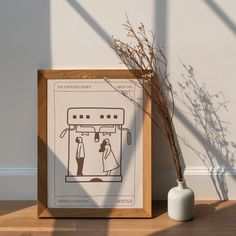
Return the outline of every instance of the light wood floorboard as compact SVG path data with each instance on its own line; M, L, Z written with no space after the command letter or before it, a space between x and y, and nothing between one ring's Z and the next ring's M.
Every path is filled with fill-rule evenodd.
M56 219L38 219L36 213L36 203L31 201L0 201L0 236L55 236L63 236L68 235L72 236L76 235L87 236L93 235L94 236L161 236L169 235L168 236L176 235L174 236L206 236L210 235L217 236L232 236L236 235L236 201L226 201L222 202L212 201L197 201L195 204L195 219L184 223L172 221L168 217L166 210L166 202L159 201L154 203L152 219Z

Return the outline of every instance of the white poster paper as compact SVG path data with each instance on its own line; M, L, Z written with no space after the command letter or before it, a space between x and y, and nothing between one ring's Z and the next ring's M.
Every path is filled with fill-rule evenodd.
M143 131L143 112L137 104L143 105L143 94L142 89L135 85L134 80L116 79L111 79L112 86L103 79L49 79L47 83L47 108L48 169L48 208L143 208L143 165L142 160L143 156L143 139L142 135ZM124 94L128 95L131 99L127 98Z

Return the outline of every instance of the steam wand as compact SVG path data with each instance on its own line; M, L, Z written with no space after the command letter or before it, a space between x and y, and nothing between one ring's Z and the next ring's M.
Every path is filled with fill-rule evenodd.
M118 126L118 129L122 131L123 131L123 130L127 132L127 144L130 145L131 145L132 139L130 129L126 128L121 128L121 126Z
M68 131L72 131L76 129L75 126L72 128L70 128L70 127L63 130L60 135L60 138L63 138L67 132Z

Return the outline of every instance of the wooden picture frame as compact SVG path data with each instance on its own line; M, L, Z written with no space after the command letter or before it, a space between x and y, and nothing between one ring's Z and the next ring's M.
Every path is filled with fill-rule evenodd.
M151 111L151 102L138 87L138 90L134 82L137 78L142 78L142 74L126 70L38 70L38 218L72 218L76 217L87 218L151 218L151 121L150 117ZM138 103L142 106L143 110L124 95L132 90L132 94L137 94ZM133 123L129 120L133 111L135 115L135 125L127 128L123 127ZM80 161L87 162L87 173L83 174L79 168L86 168ZM98 174L97 166L92 166L95 161L99 163L99 170L104 174ZM104 194L113 193L105 195L87 195L100 191ZM58 131L62 123L65 129L61 132L60 137ZM85 141L90 144L89 149L83 146ZM122 105L113 107L113 104L124 104L122 109ZM127 144L131 137L133 144ZM92 118L101 113L100 118ZM121 158L123 158L123 167L121 167ZM104 87L109 93L103 92ZM113 147L113 157L109 156L112 152ZM82 190L85 194L80 196ZM93 149L91 145L97 145ZM100 107L100 103L105 104ZM68 163L64 162L68 158ZM100 169L103 164L103 170ZM98 153L99 144L100 148Z

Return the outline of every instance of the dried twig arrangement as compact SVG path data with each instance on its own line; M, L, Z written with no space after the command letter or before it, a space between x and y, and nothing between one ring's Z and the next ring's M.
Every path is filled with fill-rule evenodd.
M127 36L131 42L127 43L113 37L111 45L120 59L126 66L130 70L137 75L137 84L142 87L145 95L151 99L153 107L156 109L160 117L160 120L152 114L149 114L154 124L158 126L168 140L170 147L177 175L177 179L182 182L183 176L180 163L180 155L175 138L175 134L172 120L174 112L174 93L167 74L167 59L163 50L155 41L155 36L152 31L147 35L144 25L141 23L139 27L135 30L127 16L126 24L123 25L127 33ZM122 94L135 103L134 99L122 91L118 91ZM143 105L142 110L147 113L148 113ZM108 79L107 82L112 85ZM142 78L138 77L142 74ZM150 35L150 40L148 36L148 35Z

